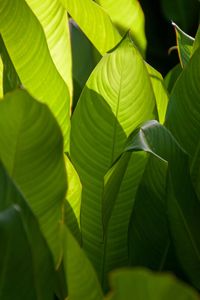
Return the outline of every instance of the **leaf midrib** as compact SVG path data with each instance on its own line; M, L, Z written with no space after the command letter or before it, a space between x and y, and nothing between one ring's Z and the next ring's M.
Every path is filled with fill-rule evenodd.
M110 166L112 165L114 158L114 154L116 142L116 137L118 118L117 118L118 116L120 103L121 95L121 91L124 68L124 64L122 64L121 72L120 77L119 91L117 99L117 103L116 112L114 116L114 124L113 137L113 141L111 155ZM105 285L104 284L104 280L105 276L104 275L105 271L106 257L107 239L107 232L106 230L103 242L103 251L101 276L101 286ZM108 228L109 224L107 227ZM110 217L111 219L111 216Z
M114 126L113 135L113 142L112 146L111 155L110 165L109 168L112 164L114 159L114 155L116 142L116 138L117 128L118 118L120 102L121 97L122 81L124 69L124 63L122 66L120 77L119 91L117 99L117 103L116 112L114 116L114 124L113 128Z

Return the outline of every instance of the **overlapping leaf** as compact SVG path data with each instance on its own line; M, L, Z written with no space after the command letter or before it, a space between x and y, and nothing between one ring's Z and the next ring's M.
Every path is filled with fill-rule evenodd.
M80 242L80 214L81 204L82 186L78 175L74 167L71 162L67 156L65 156L65 162L67 173L67 179L68 185L65 203L65 222L73 234Z
M163 124L165 120L165 118L168 102L168 94L165 86L164 83L162 75L155 69L148 64L146 62L146 65L151 81L154 93L155 96L157 109L158 113L158 117L161 124Z
M91 0L60 0L63 5L68 11L71 16L76 22L89 39L94 45L101 54L103 54L111 49L117 45L121 39L121 37L117 30L112 23L111 19L108 15L101 7Z
M192 54L194 39L181 30L175 23L173 23L174 27L175 27L177 43L178 51L180 62L183 68L187 63L188 63Z
M200 258L200 240L198 230L199 226L200 204L198 199L194 191L191 181L189 171L188 157L167 129L154 121L150 121L143 125L139 130L134 132L130 137L124 154L117 163L122 159L126 159L126 155L130 155L126 151L144 151L151 154L161 161L165 160L168 164L168 182L166 187L167 193L167 214L173 239L173 243L179 260L183 269L194 285L199 288L200 284L199 279L200 270L199 266ZM141 240L145 237L144 232L144 228L147 235L158 234L150 231L148 220L147 221L143 220L142 224L137 229L136 234ZM161 185L157 183L152 185L151 189L155 191L157 185L160 189ZM158 180L163 180L160 173ZM158 213L157 220L159 222L160 215ZM120 173L123 179L124 173ZM132 222L135 222L133 215ZM128 234L132 234L131 229ZM156 177L153 175L152 179ZM155 209L153 207L152 213Z
M18 299L41 300L53 300L54 270L53 265L53 261L46 243L40 231L38 224L33 215L24 198L21 193L7 174L1 162L0 164L0 241L1 245L0 250L0 298L5 300Z
M44 30L46 37L47 42L50 52L51 56L58 71L67 85L69 89L72 98L72 72L71 49L70 38L69 33L68 18L66 10L64 9L59 0L46 0L42 1L38 0L25 0L39 20Z
M73 108L75 108L77 102L80 96L82 90L92 71L98 62L101 58L101 56L94 46L92 44L83 33L73 20L71 18L70 23L71 38L72 48L73 70L73 81L74 85L73 104Z
M176 82L182 71L182 67L181 67L180 63L179 63L168 72L164 79L164 83L167 89L169 94L171 94L173 88Z
M69 138L69 109L70 105L68 88L56 68L50 55L44 33L38 20L24 0L17 0L11 3L9 0L0 0L0 34L1 34L8 52L22 83L35 98L47 104L56 118L62 130L65 141L65 150L68 150Z
M144 15L142 9L138 0L127 0L123 1L119 0L96 0L97 4L98 3L104 8L111 18L112 21L118 29L121 34L123 35L128 31L129 31L134 40L134 41L144 55L146 48L146 40L144 28Z
M150 118L154 115L155 107L155 100L150 80L145 66L141 57L130 41L124 40L115 51L104 56L91 75L82 93L75 111L72 117L71 148L71 157L80 177L83 187L81 213L81 223L83 238L83 245L98 272L98 275L104 278L103 274L116 265L122 265L127 262L127 246L126 242L128 222L133 201L132 195L135 193L135 188L131 181L138 180L138 176L142 175L144 164L144 158L141 156L136 165L133 158L121 188L118 200L118 205L113 216L109 231L110 235L108 238L109 244L104 241L102 223L102 197L104 181L104 176L111 165L122 150L127 137L133 129L137 127L140 123ZM135 178L136 170L138 174ZM105 267L107 263L110 267ZM106 258L107 255L111 257Z
M195 38L195 40L193 46L193 54L200 46L200 25L199 25Z
M2 96L8 92L20 87L21 84L18 76L11 60L8 53L1 36L0 37L0 52L2 60L2 83L3 92Z
M129 261L132 266L143 266L155 270L163 270L167 262L167 258L169 254L170 246L171 242L169 237L166 210L166 186L167 168L168 166L166 161L159 161L157 158L149 156L143 177L140 182L129 226Z
M4 100L0 102L0 145L0 157L12 179L16 182L38 219L39 223L54 256L55 264L59 262L61 255L61 234L62 210L66 189L66 178L63 151L63 142L60 129L53 116L45 105L38 102L32 98L24 91L18 91L7 95Z
M68 295L69 299L74 300L103 300L103 294L96 275L94 270L90 262L81 248L68 229L64 227L64 242L63 246L64 252L64 268L66 276L68 289Z
M166 118L166 125L171 131L175 137L190 155L193 158L197 146L197 142L200 138L200 87L199 83L200 73L200 49L198 48L195 52L190 61L185 68L181 74L173 90L171 95Z

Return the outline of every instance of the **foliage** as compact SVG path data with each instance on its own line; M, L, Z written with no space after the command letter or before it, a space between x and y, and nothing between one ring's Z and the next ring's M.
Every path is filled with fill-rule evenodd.
M174 23L180 64L171 70L164 80L161 74L145 61L146 42L143 11L137 0L116 1L68 0L14 0L0 0L0 170L0 296L2 300L19 299L99 300L108 299L164 299L197 300L200 287L200 170L199 166L200 156L200 28L193 39ZM181 13L173 18L182 21L187 28L187 18ZM171 275L161 274L168 270L187 283L182 283ZM168 14L172 9L166 1L161 2Z

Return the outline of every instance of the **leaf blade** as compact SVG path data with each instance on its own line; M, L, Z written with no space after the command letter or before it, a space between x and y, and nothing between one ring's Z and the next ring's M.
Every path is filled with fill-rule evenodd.
M38 20L24 0L17 0L11 6L9 1L0 0L0 31L9 54L16 70L23 84L29 91L32 95L42 102L46 103L50 108L62 129L63 134L65 141L65 150L67 150L69 145L69 109L70 105L68 88L56 69L49 52L44 33Z

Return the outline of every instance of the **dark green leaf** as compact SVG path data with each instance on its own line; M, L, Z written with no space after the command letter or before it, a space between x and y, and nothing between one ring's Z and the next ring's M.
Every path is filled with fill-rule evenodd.
M164 79L164 83L167 89L169 94L171 94L173 88L176 82L182 71L182 68L180 64L177 65L170 70Z
M94 270L90 262L81 248L68 229L65 227L63 232L64 236L64 244L63 248L64 254L64 268L66 276L68 289L68 295L70 300L103 300L103 294L96 275Z
M62 212L67 183L63 152L63 141L60 129L56 121L46 105L40 103L35 100L26 92L21 90L6 95L3 101L0 101L0 158L4 164L10 176L17 184L29 203L34 213L37 217L43 233L54 255L55 263L59 263L61 256L61 232L62 226L61 221L63 217Z
M168 162L168 178L166 190L167 190L167 213L174 245L178 258L185 273L196 287L200 288L200 240L199 231L200 223L199 219L200 211L200 203L195 193L190 179L188 157L167 129L154 121L145 123L138 131L136 131L130 136L128 144L125 151L140 151L142 150L153 155L159 159ZM120 159L124 159L127 155L123 155ZM148 225L146 230L149 230Z
M7 174L2 164L0 162L0 245L0 298L6 300L18 299L37 300L53 300L54 274L53 261L46 243L40 231L38 224L33 215L24 198Z
M197 142L200 138L200 87L199 83L200 73L200 47L195 52L190 61L184 69L177 81L171 94L166 119L166 124L167 126L184 149L188 152L191 157L193 157L195 152L196 152Z

